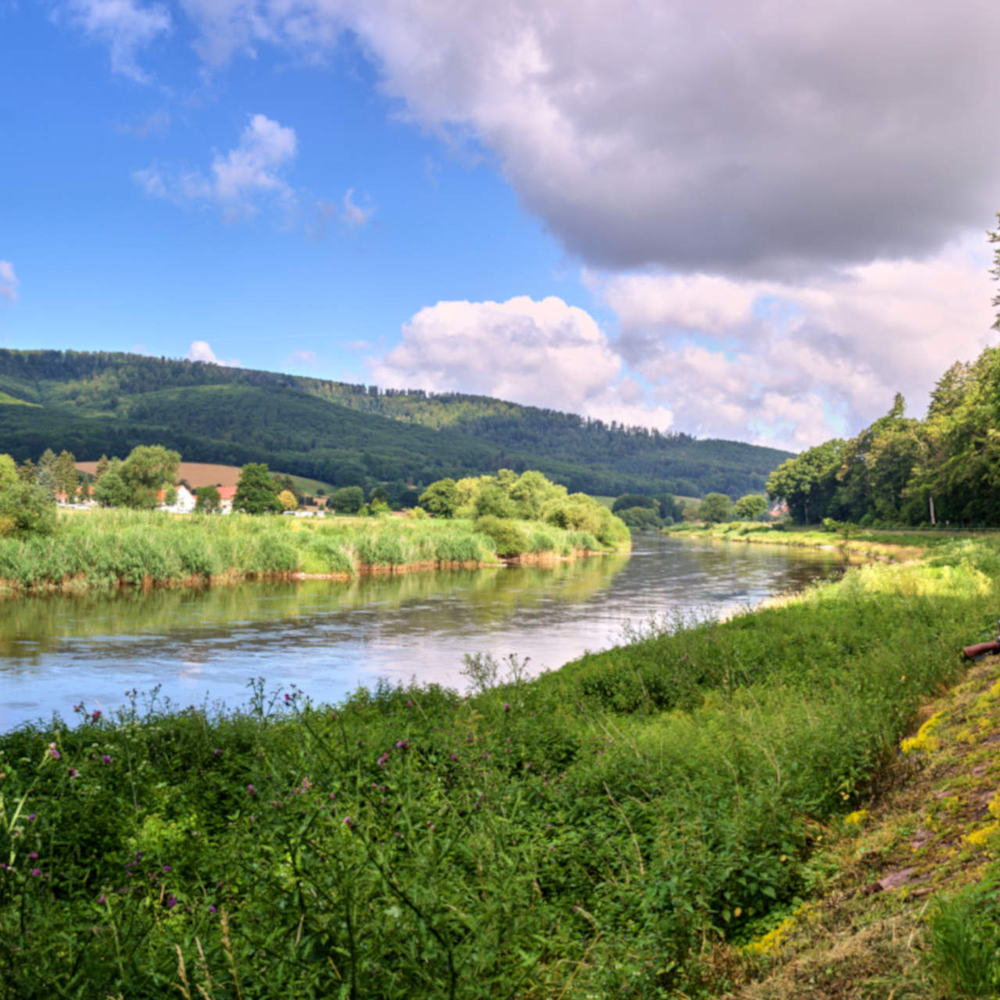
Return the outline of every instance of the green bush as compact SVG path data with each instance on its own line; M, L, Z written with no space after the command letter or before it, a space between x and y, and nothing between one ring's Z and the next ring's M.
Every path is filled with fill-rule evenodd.
M982 880L942 899L936 900L930 914L923 960L943 995L958 1000L978 1000L1000 996L1000 875L995 864Z
M497 554L502 558L513 558L529 550L529 541L527 533L522 525L510 519L501 518L491 515L484 515L476 519L474 523L474 529L477 533L485 535L495 542Z

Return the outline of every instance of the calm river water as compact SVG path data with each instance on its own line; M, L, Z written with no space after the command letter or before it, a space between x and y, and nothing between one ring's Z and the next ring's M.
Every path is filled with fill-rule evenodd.
M125 690L161 687L161 695L180 705L245 701L248 678L264 676L268 690L295 684L316 700L335 701L359 685L378 680L434 682L462 688L463 654L481 652L530 658L529 672L555 668L589 650L604 649L622 639L624 627L695 614L718 614L841 572L842 563L833 553L754 546L680 542L653 535L636 535L632 556L597 557L544 569L522 567L364 578L348 583L249 584L198 591L180 589L98 596L32 598L0 601L0 732L56 712L71 720L76 702L108 712L121 704Z

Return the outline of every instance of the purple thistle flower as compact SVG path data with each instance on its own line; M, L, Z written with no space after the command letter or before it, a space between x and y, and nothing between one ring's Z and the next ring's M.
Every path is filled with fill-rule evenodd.
M100 709L94 711L91 715L91 720L95 723L101 718L102 714Z
M106 755L102 755L102 761L106 764L111 764L112 762L112 758L108 755L104 754Z
M106 902L106 896L103 892L97 899L97 903L102 903Z
M248 784L247 787L247 791L250 795L254 795L255 793L255 788L253 784Z
M37 868L33 868L31 871L31 875L35 877L39 876L41 875L41 871Z
M27 817L29 821L32 821L36 819L36 815L35 813L31 813Z

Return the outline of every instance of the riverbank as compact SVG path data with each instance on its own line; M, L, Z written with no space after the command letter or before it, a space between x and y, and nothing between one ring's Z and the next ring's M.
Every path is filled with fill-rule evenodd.
M888 780L927 696L964 675L958 648L988 636L1000 594L1000 545L991 539L954 541L914 563L868 565L784 604L672 632L657 630L528 682L516 658L501 664L476 656L467 671L479 692L465 698L433 686L361 691L334 708L309 704L294 691L270 700L261 687L241 711L166 710L154 700L111 719L81 707L78 724L24 729L1 737L5 839L0 845L0 936L17 947L0 955L0 977L19 996L53 996L82 983L95 995L158 996L173 989L246 997L411 996L627 997L720 995L747 974L724 956L767 936L816 892L818 855L832 828L866 807Z
M490 521L484 527L500 537L499 541L471 520L362 518L315 521L276 517L186 515L178 518L156 512L94 510L85 515L62 517L53 535L20 539L0 539L0 591L8 594L66 592L127 587L208 586L254 579L346 579L359 575L477 567L506 562L539 562L628 550L627 528L619 536L601 541L588 532L568 530L540 522L502 521L502 535Z
M680 524L661 529L664 535L681 539L701 539L725 542L815 548L839 552L854 563L875 560L902 562L920 558L924 554L963 538L988 537L997 533L905 530L864 529L853 526L844 530L827 531L818 526L789 526L782 523L729 522L718 524Z

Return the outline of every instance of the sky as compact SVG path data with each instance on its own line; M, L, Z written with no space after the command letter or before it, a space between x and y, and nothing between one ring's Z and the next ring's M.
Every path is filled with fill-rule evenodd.
M987 231L1000 211L1000 73L995 56L1000 10L995 0L853 0L821 5L792 0L490 0L0 0L0 345L15 348L130 351L390 387L479 393L623 423L798 449L854 433L906 396L910 415L922 416L935 381L954 360L970 360L996 339Z

